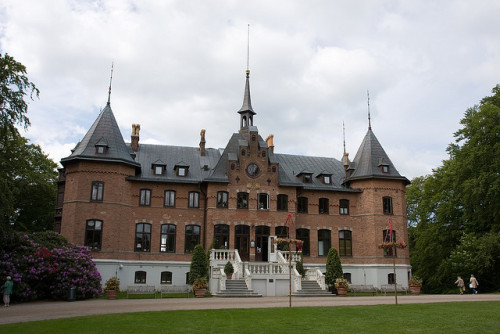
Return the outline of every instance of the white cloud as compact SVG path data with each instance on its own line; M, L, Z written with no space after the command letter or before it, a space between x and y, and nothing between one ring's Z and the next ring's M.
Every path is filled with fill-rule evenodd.
M257 1L247 2L223 1L148 1L4 0L0 6L0 51L8 53L27 66L29 78L41 89L40 99L30 103L29 116L33 125L26 135L57 160L70 154L70 150L84 135L107 101L111 62L114 66L111 104L124 138L129 140L131 123L141 123L141 142L194 146L198 145L200 128L207 129L207 147L224 147L231 134L239 129L239 109L242 103L247 49L247 24L251 24L250 53L252 102L257 115L254 121L263 137L274 133L277 153L310 154L340 158L342 154L342 122L345 122L347 151L354 156L368 128L366 91L370 90L370 102L373 130L399 171L409 178L429 173L447 158L445 148L451 142L463 113L491 91L500 76L500 48L497 19L500 3L496 1L367 1Z

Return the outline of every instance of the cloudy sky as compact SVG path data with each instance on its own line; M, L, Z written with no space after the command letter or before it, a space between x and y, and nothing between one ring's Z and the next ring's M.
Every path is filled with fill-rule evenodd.
M206 129L207 147L223 148L233 132L239 130L239 110L242 104L247 56L247 28L250 23L250 59L252 103L256 114L254 122L263 138L274 133L275 152L342 158L342 121L345 125L346 149L353 158L368 128L367 90L369 90L372 129L400 173L409 178L428 174L446 158L446 147L451 142L466 109L475 105L500 81L500 0L413 1L373 0L341 1L334 0L214 1L104 0L100 1L54 0L0 0L0 52L8 54L27 66L29 79L41 90L40 98L29 103L29 115L32 125L25 134L56 161L66 156L87 131L107 102L111 65L114 64L111 105L125 140L130 141L131 123L141 123L140 142L187 146L198 146L200 129Z

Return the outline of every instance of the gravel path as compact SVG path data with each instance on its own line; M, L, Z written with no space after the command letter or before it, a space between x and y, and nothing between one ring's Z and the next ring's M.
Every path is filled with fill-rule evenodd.
M51 319L101 314L155 311L179 310L216 309L243 308L264 308L289 307L289 297L262 297L260 298L182 298L146 299L126 299L114 300L96 299L70 302L64 301L43 301L10 305L12 307L0 309L0 324L23 322ZM292 297L292 307L323 306L366 305L389 304L395 304L394 296L390 297L380 296L358 297L335 297ZM431 295L409 296L398 296L398 304L449 302L484 301L500 301L500 294L479 294L477 295Z

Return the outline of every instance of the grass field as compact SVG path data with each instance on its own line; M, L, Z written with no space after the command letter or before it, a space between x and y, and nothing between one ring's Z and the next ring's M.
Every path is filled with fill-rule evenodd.
M117 333L121 334L132 333L295 333L500 333L500 302L454 302L448 303L361 306L312 307L253 309L201 310L185 311L171 311L113 314L0 325L0 333L52 333Z

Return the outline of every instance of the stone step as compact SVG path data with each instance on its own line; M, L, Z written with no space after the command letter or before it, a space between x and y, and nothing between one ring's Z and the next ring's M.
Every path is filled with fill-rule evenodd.
M262 295L255 292L247 287L245 280L226 280L226 289L217 293L212 296L217 297L221 297L226 298L233 297L262 297Z

